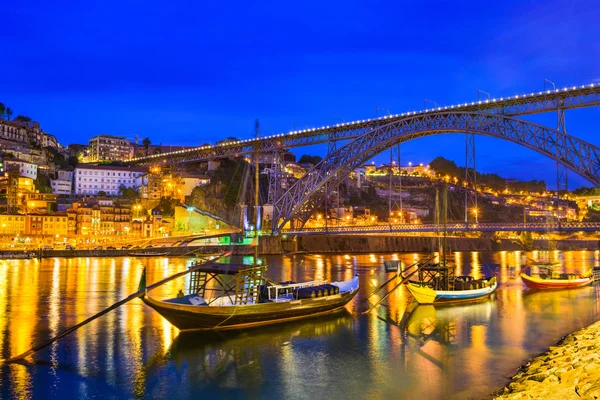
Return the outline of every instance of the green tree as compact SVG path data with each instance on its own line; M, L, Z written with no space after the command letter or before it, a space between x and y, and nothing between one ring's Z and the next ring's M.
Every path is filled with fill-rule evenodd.
M23 122L30 122L33 120L30 117L22 115L18 115L14 120L16 121Z
M129 188L123 185L120 185L118 193L119 197L126 198L124 199L134 200L139 198L139 195L137 191L133 188Z
M175 212L174 206L175 206L177 202L178 201L173 199L169 196L161 198L157 207L161 210L161 215L164 217L173 217Z
M13 112L11 108L7 107L5 109L4 115L5 114L7 120L10 121L13 114Z
M101 197L103 197L107 195L107 193L105 191L101 190L97 192L97 195Z
M4 103L0 102L0 118L3 118L5 116L6 106L5 107Z
M43 174L38 174L37 178L34 181L34 185L36 189L37 190L41 193L52 193L51 185L49 177Z

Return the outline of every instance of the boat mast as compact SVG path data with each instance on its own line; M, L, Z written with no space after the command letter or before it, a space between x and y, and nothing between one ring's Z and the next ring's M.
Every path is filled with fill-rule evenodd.
M255 151L254 155L255 167L255 191L254 195L255 215L255 226L256 242L254 248L254 265L258 265L259 249L259 220L260 216L259 201L259 147L259 123L258 118L255 122Z
M442 247L443 251L443 266L446 266L447 240L446 242L447 230L447 194L448 196L447 188L447 184L444 184L443 199L442 205L443 213L443 243Z
M439 257L439 261L441 264L442 256L442 248L440 230L440 213L439 194L439 190L436 186L435 199L434 221L436 228L437 244Z

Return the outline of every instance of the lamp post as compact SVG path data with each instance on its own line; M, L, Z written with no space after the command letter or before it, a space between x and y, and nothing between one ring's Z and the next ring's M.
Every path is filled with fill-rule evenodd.
M556 86L554 82L549 80L545 78L544 79L544 90L546 90L546 84L547 82L551 84L552 84L554 90L556 90Z

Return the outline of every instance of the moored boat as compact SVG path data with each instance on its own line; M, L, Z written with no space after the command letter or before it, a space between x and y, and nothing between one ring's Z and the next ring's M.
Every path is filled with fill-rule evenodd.
M586 275L570 274L551 274L529 275L522 272L520 275L523 282L529 287L535 289L566 289L583 287L589 285L593 282L593 277L591 273Z
M429 285L418 282L408 282L408 289L419 304L432 304L449 303L474 301L486 298L494 292L497 288L497 281L495 275L490 278L476 280L468 276L464 282L456 282L460 277L455 278L454 287L449 290L438 290L433 288Z
M494 292L498 286L496 276L480 279L470 276L455 276L456 266L448 263L446 259L447 251L446 235L447 207L447 187L444 187L443 208L443 221L444 227L442 241L439 245L439 263L418 266L418 281L407 281L407 288L419 304L431 304L450 303L474 301L486 298ZM436 191L436 220L438 220L439 206L438 194Z
M347 281L327 283L315 281L296 283L276 283L264 277L265 267L255 267L244 265L214 264L194 270L191 275L189 294L180 293L178 297L165 300L155 299L149 292L143 297L143 301L158 312L172 324L181 330L205 330L236 329L284 322L341 311L347 303L353 299L359 288L358 275Z

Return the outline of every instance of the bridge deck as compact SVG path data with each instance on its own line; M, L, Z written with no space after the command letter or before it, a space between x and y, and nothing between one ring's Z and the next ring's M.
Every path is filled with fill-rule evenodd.
M540 232L576 232L580 231L589 232L595 232L600 231L600 222L563 222L559 224L555 223L481 223L477 224L453 223L445 225L448 232L512 232L517 231ZM281 234L294 236L301 235L330 234L333 235L339 234L398 233L432 233L439 232L444 228L434 224L394 224L390 225L354 226L336 226L312 228L282 229Z
M227 157L244 154L248 154L256 150L257 145L259 151L267 152L277 149L299 147L323 143L330 141L346 140L355 138L375 127L417 115L424 115L447 111L458 112L468 112L481 111L509 116L516 116L548 112L560 108L569 109L596 106L600 105L600 84L590 84L513 96L440 107L418 111L408 112L376 118L294 131L288 133L277 134L260 138L257 143L255 139L240 140L218 145L210 145L189 149L136 158L126 162L135 165L151 165L165 162L174 163L181 163L208 160L221 157Z

